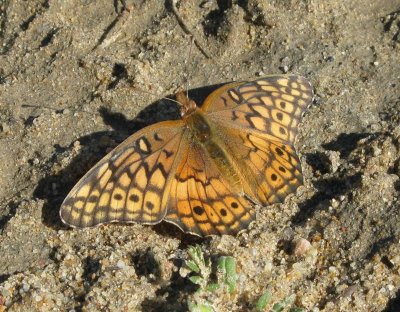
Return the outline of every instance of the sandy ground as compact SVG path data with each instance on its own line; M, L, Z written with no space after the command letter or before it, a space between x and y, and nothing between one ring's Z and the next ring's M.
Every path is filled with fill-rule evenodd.
M400 31L400 0L369 0L181 1L177 7L181 21L174 13L170 1L54 0L2 0L0 7L0 311L187 311L187 303L195 300L194 287L180 271L189 244L199 243L211 259L221 255L231 255L237 260L239 279L235 294L203 295L216 311L251 311L260 295L268 288L276 302L294 295L294 304L306 311L400 311ZM77 180L112 147L138 129L161 120L178 118L176 105L160 98L173 94L184 82L188 72L191 90L229 81L255 78L263 75L286 72L300 74L308 78L314 86L316 98L304 117L297 142L306 184L281 204L258 209L256 221L241 235L198 239L182 233L172 225L143 226L139 225L124 226L114 225L82 230L70 230L57 218L60 203ZM313 247L302 255L294 255L291 246L299 238L307 239ZM186 27L197 37L188 60L190 40Z

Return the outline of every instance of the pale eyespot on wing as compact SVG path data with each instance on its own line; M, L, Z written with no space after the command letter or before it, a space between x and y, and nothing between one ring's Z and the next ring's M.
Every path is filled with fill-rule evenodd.
M293 146L302 113L312 100L312 87L304 78L297 76L270 76L253 81L227 84L213 92L205 101L202 109L198 109L195 103L182 94L176 98L182 103L182 120L157 123L134 134L103 159L84 176L71 191L61 206L60 213L62 220L71 226L82 227L111 222L134 222L154 224L164 220L175 224L184 231L201 236L215 234L234 234L246 228L256 215L249 199L264 205L282 201L286 195L292 193L302 182L300 162Z

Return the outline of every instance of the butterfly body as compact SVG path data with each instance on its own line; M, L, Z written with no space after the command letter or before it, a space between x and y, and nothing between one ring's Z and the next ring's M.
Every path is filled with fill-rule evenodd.
M312 89L307 80L298 76L279 76L270 76L247 82L236 82L225 85L210 94L199 109L184 93L177 93L177 99L181 104L181 120L161 122L138 131L122 143L96 165L78 182L65 199L60 210L61 219L67 224L76 227L85 227L110 222L137 222L147 224L154 224L164 220L180 227L183 231L202 236L214 234L234 234L247 227L255 217L254 203L265 205L280 202L302 184L301 166L293 145L302 113L312 100Z
M240 178L238 174L238 170L226 150L224 140L218 132L216 126L208 121L206 116L201 108L197 108L186 116L184 113L183 119L186 123L188 128L191 146L199 145L198 148L202 148L205 154L212 159L219 170L232 186L235 192L241 192L244 190L239 186L240 182Z

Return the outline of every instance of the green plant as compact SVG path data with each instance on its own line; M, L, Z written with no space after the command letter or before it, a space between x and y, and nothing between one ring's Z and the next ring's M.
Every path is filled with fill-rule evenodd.
M189 246L188 250L188 254L190 259L185 262L186 267L193 275L189 276L189 280L193 283L200 286L199 290L200 289L204 289L202 290L208 289L209 285L209 278L212 271L211 266L211 261L205 259L202 251L200 245L194 246Z
M185 261L185 269L189 272L188 277L191 282L199 286L194 298L194 302L189 302L188 307L191 312L214 312L213 304L205 299L217 291L232 294L236 291L238 278L236 268L236 259L230 256L220 256L216 262L216 272L217 282L211 282L212 264L209 258L205 258L201 246L197 245L188 247L188 260ZM293 305L295 298L294 294L278 302L274 302L272 294L270 290L266 290L258 300L255 306L255 311L260 312L281 312L285 311L290 312L305 312L302 308L297 307Z
M191 282L200 286L199 291L203 290L210 291L215 291L223 286L227 287L229 293L233 293L236 288L237 275L236 272L236 262L234 258L229 256L222 256L217 259L217 277L218 283L210 283L210 276L212 272L212 266L209 259L205 259L200 246L197 245L188 247L188 254L190 259L185 262L185 267L193 274L188 278Z
M236 262L234 258L229 256L220 256L217 263L218 272L217 270L218 276L218 280L220 281L227 286L228 290L229 293L233 293L235 291L236 287L237 276L236 271Z
M211 306L210 306L206 304L199 304L189 303L188 305L189 311L194 312L214 312L214 311Z
M279 312L284 311L286 307L288 307L287 311L290 312L303 312L305 311L301 308L295 306L289 307L287 306L292 305L292 304L296 296L292 295L279 302L273 304L271 309L268 311L273 312ZM268 290L266 290L259 299L256 304L256 311L262 312L266 311L267 306L271 303L272 295L272 293Z
M189 272L189 280L193 283L199 286L197 293L215 292L217 290L221 290L226 289L228 293L232 294L236 288L237 275L236 270L236 262L234 258L230 256L222 256L217 259L217 283L211 282L212 264L210 260L205 258L200 246L198 245L188 247L188 254L189 258L185 263L185 267ZM213 311L210 303L206 302L204 303L189 303L189 310L193 312L206 312Z
M268 305L272 297L272 293L268 290L264 292L257 302L256 306L256 310L262 312L260 311L265 311L266 306Z

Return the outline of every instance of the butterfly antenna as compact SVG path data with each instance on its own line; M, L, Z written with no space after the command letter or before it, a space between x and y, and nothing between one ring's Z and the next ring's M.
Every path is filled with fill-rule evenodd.
M153 96L159 98L157 99L162 99L166 100L171 101L178 104L180 106L182 106L182 103L179 102L170 98L166 97L161 97L158 95L152 92L145 90L142 89L135 86L132 86L131 84L131 88L137 91L145 93Z
M190 83L189 78L190 77L189 72L190 74L188 64L190 59L193 45L194 39L194 37L192 36L190 37L192 38L191 41L188 56L188 57L185 61L185 83L186 95L188 98L188 92Z
M170 0L170 4L173 12L174 13L179 24L184 32L192 36L193 39L195 44L202 54L208 59L212 59L212 57L206 50L203 46L202 42L196 35L194 31L192 31L191 27L187 24L180 14L177 8L177 4L178 0Z

